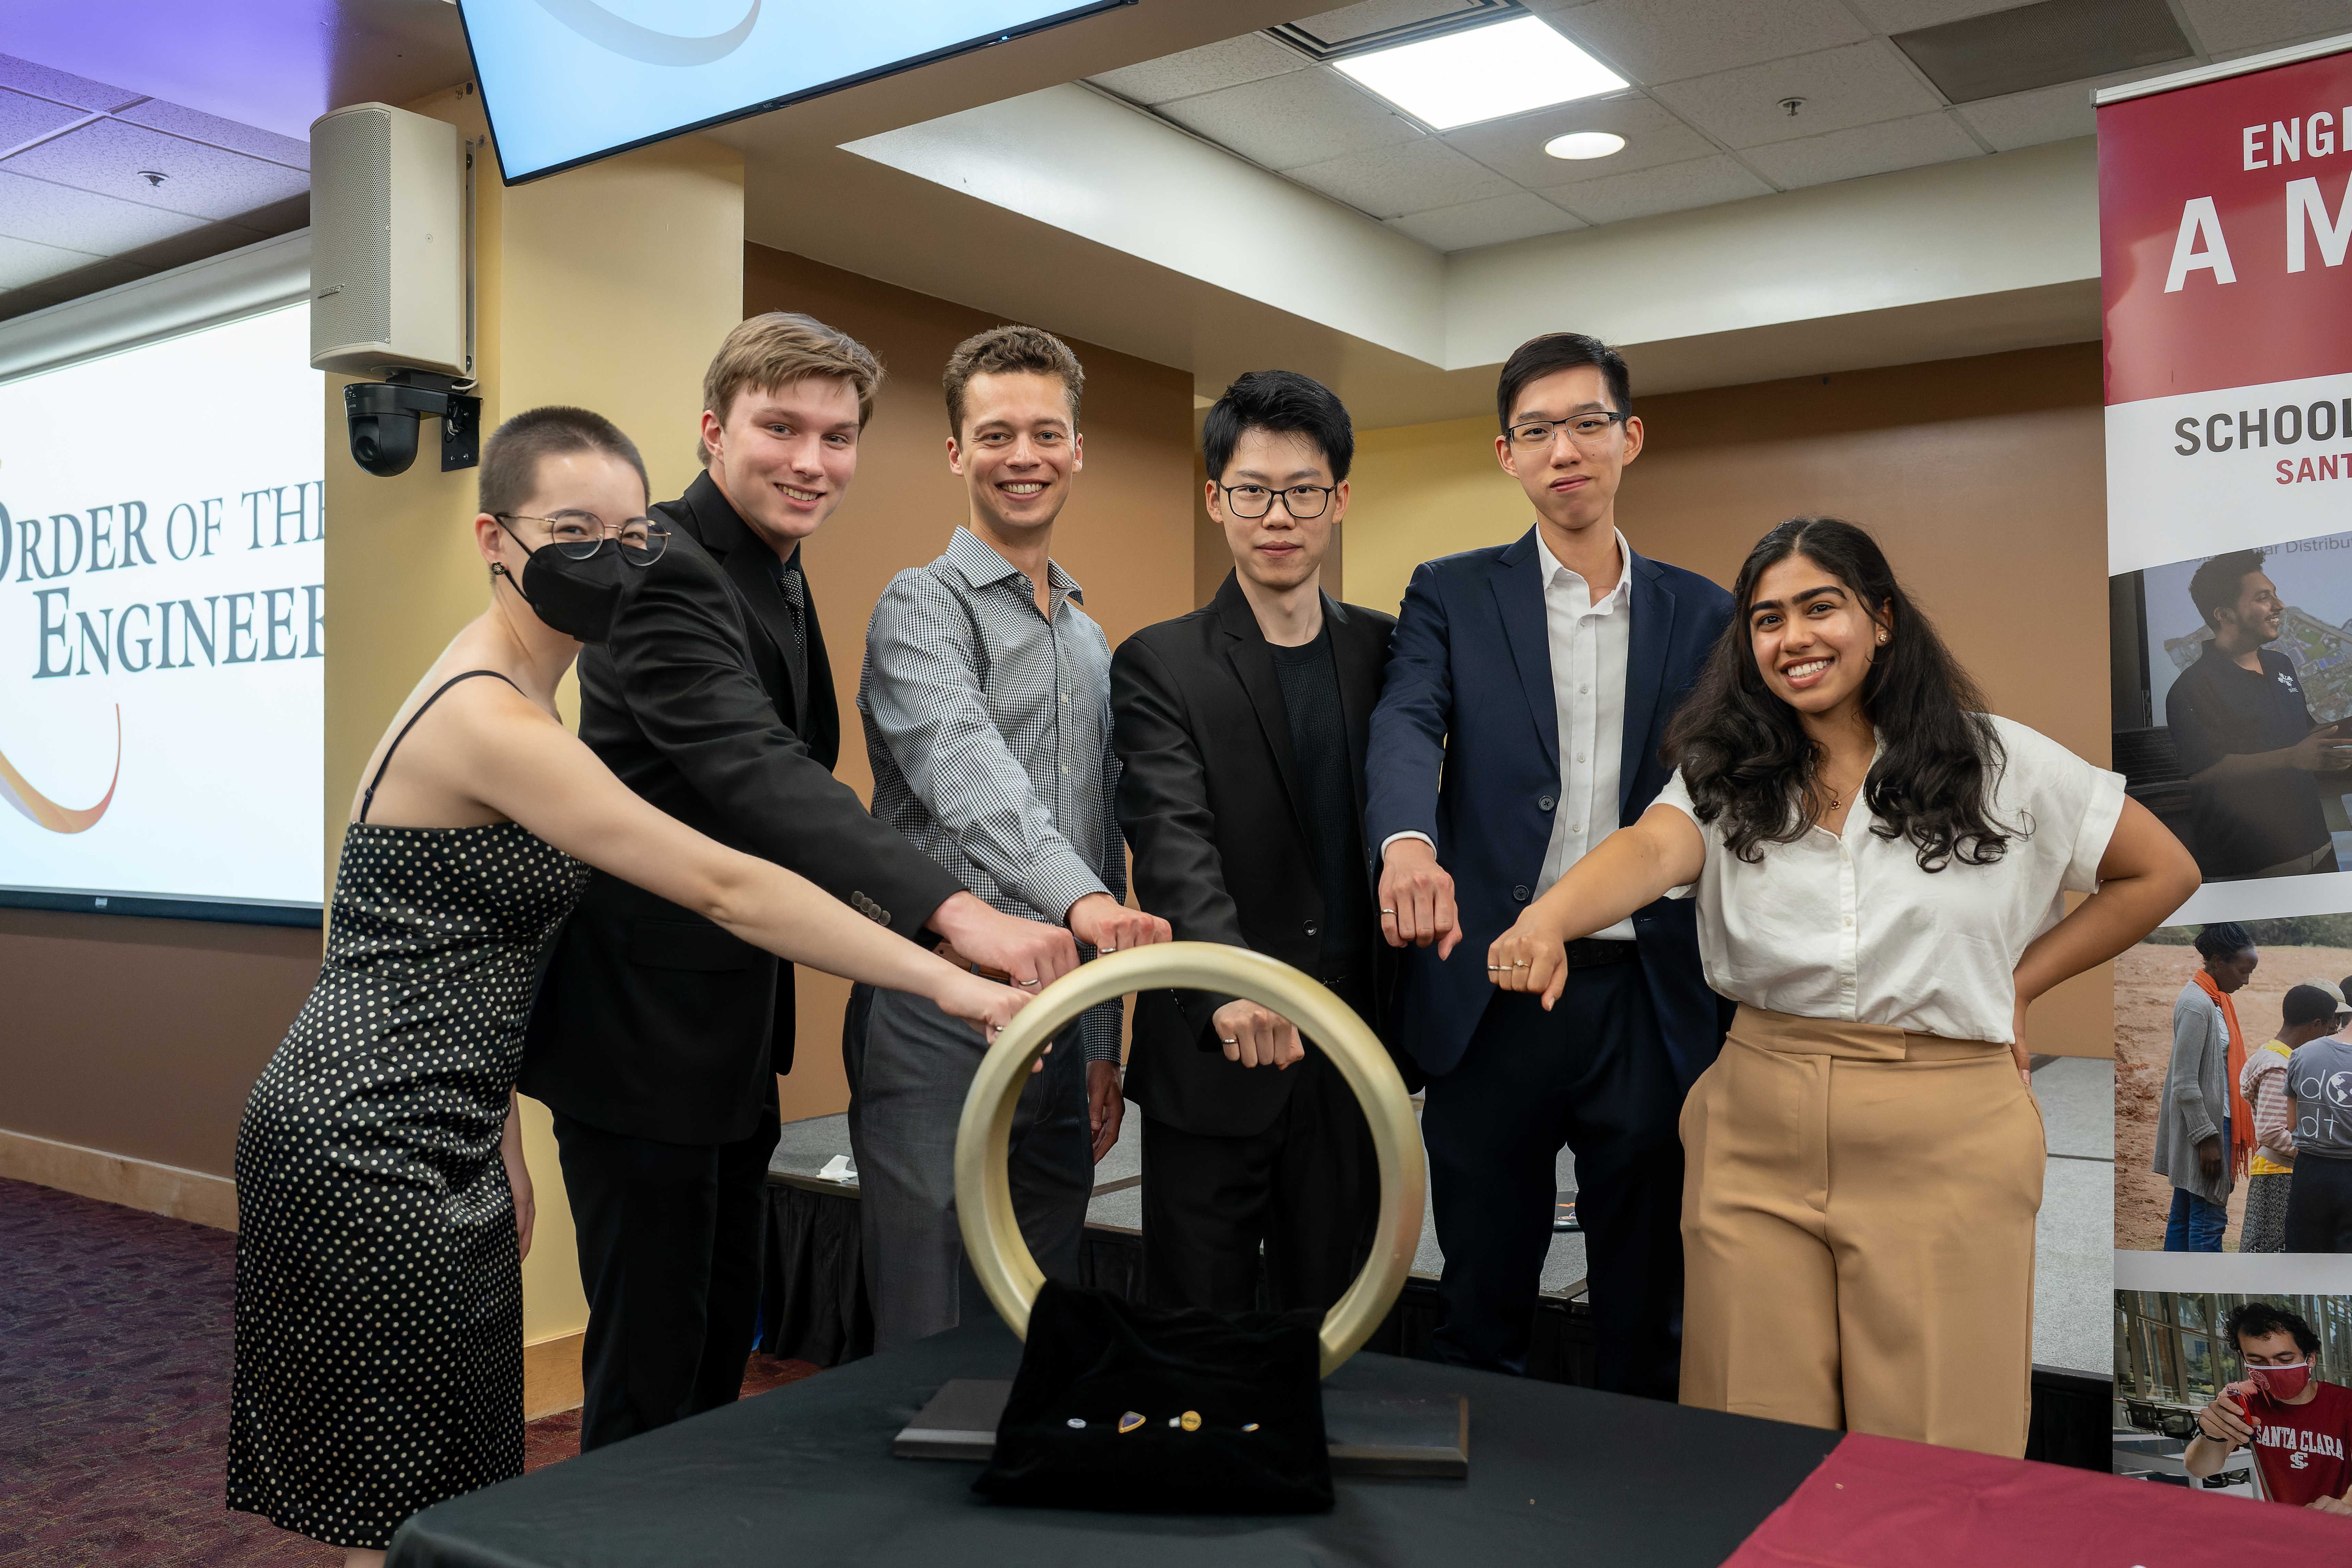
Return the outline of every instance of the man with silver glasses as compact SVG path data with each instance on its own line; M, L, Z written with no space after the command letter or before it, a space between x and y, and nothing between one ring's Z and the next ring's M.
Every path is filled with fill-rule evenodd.
M1423 1121L1437 1237L1445 1257L1434 1345L1444 1359L1493 1370L1524 1372L1537 1293L1552 1234L1559 1150L1571 1148L1601 1388L1671 1400L1678 1394L1682 1159L1676 1122L1685 1092L1719 1050L1728 1010L1704 984L1691 902L1662 899L1615 927L1569 945L1567 990L1554 1008L1489 984L1483 955L1518 914L1608 834L1640 818L1670 775L1658 755L1666 726L1730 617L1729 595L1702 576L1634 554L1616 523L1618 485L1644 442L1622 358L1593 338L1555 332L1524 342L1506 362L1498 385L1496 456L1529 500L1533 526L1515 542L1424 563L1411 577L1369 743L1367 837L1378 858L1381 929L1402 956L1390 1026L1428 1074Z
M650 518L667 547L645 571L625 574L607 639L580 658L581 738L630 788L700 833L794 870L877 922L922 942L947 939L973 960L1035 983L1057 978L1077 962L1068 931L991 910L908 839L870 816L855 793L831 775L841 741L834 679L799 549L845 499L881 373L871 353L845 334L802 315L770 313L744 321L724 340L706 375L700 435L706 472ZM616 879L596 873L555 946L534 1007L519 1087L551 1108L590 1311L583 1349L583 1450L724 1405L737 1398L755 1330L767 1164L779 1136L776 1076L792 1068L794 1026L793 970L699 916Z

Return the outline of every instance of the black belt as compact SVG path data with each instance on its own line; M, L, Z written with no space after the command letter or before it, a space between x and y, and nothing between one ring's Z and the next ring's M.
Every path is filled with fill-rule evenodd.
M1565 947L1567 965L1571 969L1606 965L1633 960L1638 952L1635 942L1588 938L1568 942Z

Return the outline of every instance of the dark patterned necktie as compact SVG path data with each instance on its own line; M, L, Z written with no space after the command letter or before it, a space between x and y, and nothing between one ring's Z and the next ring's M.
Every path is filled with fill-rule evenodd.
M806 599L803 575L795 559L782 565L778 577L782 595L788 608L796 660L804 667L806 659L805 610Z

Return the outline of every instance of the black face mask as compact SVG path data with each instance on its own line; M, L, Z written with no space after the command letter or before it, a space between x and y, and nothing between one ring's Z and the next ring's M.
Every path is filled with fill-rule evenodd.
M622 543L607 538L587 558L572 558L552 543L542 547L529 555L520 582L496 563L493 571L507 576L546 626L587 644L607 643L625 580Z

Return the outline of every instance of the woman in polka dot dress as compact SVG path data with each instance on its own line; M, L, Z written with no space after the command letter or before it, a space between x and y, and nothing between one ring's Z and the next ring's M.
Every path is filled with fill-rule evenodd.
M228 1504L377 1563L400 1521L432 1503L520 1473L522 1450L520 1260L530 1239L533 1206L511 1101L537 965L593 866L689 909L782 957L879 986L919 993L992 1038L1027 998L944 963L782 868L722 847L649 806L620 783L557 720L553 691L584 640L597 641L634 573L657 570L665 539L647 519L646 470L633 444L607 421L583 409L542 408L517 416L494 434L484 454L475 538L491 578L491 601L419 682L371 759L344 843L318 985L251 1093L236 1151L240 1223Z

